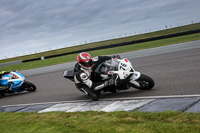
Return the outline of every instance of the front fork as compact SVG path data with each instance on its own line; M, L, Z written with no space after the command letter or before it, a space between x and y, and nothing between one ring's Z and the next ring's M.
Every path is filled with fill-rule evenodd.
M135 71L130 79L131 79L130 82L132 84L137 87L140 87L140 84L136 81L141 75L141 73L137 71Z

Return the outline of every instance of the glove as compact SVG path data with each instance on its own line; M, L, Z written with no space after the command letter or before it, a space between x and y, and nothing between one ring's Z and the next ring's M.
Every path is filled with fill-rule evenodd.
M113 55L112 58L114 58L121 59L120 55Z

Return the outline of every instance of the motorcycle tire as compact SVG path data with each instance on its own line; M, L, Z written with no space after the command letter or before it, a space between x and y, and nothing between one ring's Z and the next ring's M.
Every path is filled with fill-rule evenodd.
M30 92L34 92L36 90L36 86L32 83L27 81L23 83L22 88L22 89Z
M153 79L150 77L146 75L142 74L141 75L136 81L140 84L140 87L135 87L136 89L145 90L149 90L153 88L155 84Z
M3 98L4 95L3 92L0 91L0 98Z
M86 86L83 86L84 91L86 91L89 97L94 101L98 101L99 97L97 94L94 90L90 89Z

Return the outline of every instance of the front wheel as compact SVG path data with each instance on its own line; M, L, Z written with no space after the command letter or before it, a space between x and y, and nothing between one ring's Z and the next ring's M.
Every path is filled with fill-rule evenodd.
M136 81L141 85L138 87L134 87L137 89L145 90L149 90L153 88L155 84L153 79L150 77L146 75L142 74L141 75Z
M36 86L32 83L27 81L25 81L22 86L22 89L30 92L34 92L36 90Z

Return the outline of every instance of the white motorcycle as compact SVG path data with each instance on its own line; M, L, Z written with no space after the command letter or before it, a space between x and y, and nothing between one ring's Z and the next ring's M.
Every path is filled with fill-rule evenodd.
M116 85L106 87L100 90L92 90L86 87L87 86L83 87L84 92L89 95L92 99L92 100L97 101L98 99L98 97L101 91L115 93L121 90L126 90L132 87L137 89L144 90L149 90L153 88L155 83L154 84L154 80L152 78L137 71L133 68L131 63L128 59L124 58L122 59L115 59L109 60L99 65L95 70L92 75L92 77L91 79L95 82L107 80L113 76L111 75L115 75L118 77ZM68 70L63 73L63 75L64 77L69 79L74 82L74 71L72 70Z

